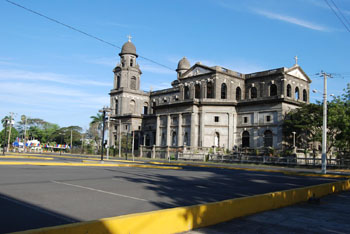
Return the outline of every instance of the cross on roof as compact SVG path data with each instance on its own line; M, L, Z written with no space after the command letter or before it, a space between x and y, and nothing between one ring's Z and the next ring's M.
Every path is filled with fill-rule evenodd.
M296 56L294 57L295 61L295 65L298 65L298 57Z
M133 38L129 35L126 37L128 38L128 42L131 42L131 38Z

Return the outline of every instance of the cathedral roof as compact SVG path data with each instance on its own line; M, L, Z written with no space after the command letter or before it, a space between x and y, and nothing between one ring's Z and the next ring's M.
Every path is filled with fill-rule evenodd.
M120 56L124 54L131 54L137 56L135 57L139 56L136 54L136 48L134 44L129 40L129 41L125 43L122 47L120 54L119 54Z
M178 65L177 70L188 70L191 66L190 67L190 62L188 61L186 57L184 57L179 61Z

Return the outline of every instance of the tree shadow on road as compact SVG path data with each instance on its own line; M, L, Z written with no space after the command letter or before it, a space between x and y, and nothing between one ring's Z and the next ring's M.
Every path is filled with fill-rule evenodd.
M22 200L17 199L8 195L0 194L0 219L2 224L0 226L0 233L4 233L20 231L31 229L39 228L72 223L79 222L79 220L56 212Z

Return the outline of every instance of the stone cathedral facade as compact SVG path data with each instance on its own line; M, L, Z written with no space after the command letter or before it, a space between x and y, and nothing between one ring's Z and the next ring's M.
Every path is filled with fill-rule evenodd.
M115 145L120 134L134 133L135 139L134 149L138 149L139 145L179 147L187 146L193 148L219 147L231 150L244 147L255 148L272 147L276 149L281 149L283 144L282 125L285 113L297 107L302 103L309 103L309 85L312 81L299 66L296 59L295 65L290 68L285 67L248 74L243 74L218 66L209 67L198 62L191 66L188 60L184 57L179 61L177 69L177 78L172 83L172 88L148 92L140 90L141 69L137 63L137 53L134 45L130 40L124 44L120 53L120 61L114 69L114 85L110 93L111 118L109 136L110 147Z

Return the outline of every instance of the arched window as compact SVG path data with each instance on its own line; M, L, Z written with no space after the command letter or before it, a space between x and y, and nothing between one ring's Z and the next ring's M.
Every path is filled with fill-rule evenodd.
M271 131L270 130L266 130L264 133L264 147L273 147L273 135Z
M274 84L273 83L270 87L270 96L277 96L277 86Z
M115 103L115 113L117 116L119 108L118 104L118 100L116 100Z
M188 86L185 86L184 89L184 99L189 99L190 97L190 91Z
M242 88L238 87L236 89L236 98L237 102L239 100L241 100L241 89Z
M150 146L150 144L151 146L150 139L149 135L146 135L146 139L145 142L146 146Z
M295 89L295 100L299 100L300 96L299 98L299 89L297 86Z
M242 148L249 147L250 147L250 135L248 131L244 131L242 134Z
M303 101L306 102L307 102L307 92L304 88L303 93Z
M144 115L148 114L148 103L146 102L145 101L143 109L143 113Z
M291 95L292 89L291 91L291 86L289 83L287 86L287 97L291 97Z
M165 135L166 134L162 133L161 138L161 144L162 146L166 145L166 140Z
M135 90L136 90L136 77L132 77L130 81L130 89Z
M129 108L131 109L129 109L130 113L135 114L135 110L136 104L134 100L132 100L131 99L130 104Z
M188 134L189 133L185 132L184 137L184 145L188 145L189 141L188 142L189 138L188 140Z
M221 99L227 99L227 85L224 83L222 83L221 88Z
M130 62L130 66L133 67L133 59L131 57Z
M257 98L257 88L256 87L252 87L251 90L251 99Z
M195 87L195 97L196 99L200 99L201 94L200 96L201 87L200 84L196 84Z
M177 146L177 135L175 131L172 133L172 146Z
M214 93L213 84L212 82L208 82L207 85L207 98L214 98Z
M215 147L219 147L220 145L220 136L218 132L215 132L214 141L214 145Z
M119 74L117 77L117 89L119 89L121 85L120 83L121 81Z

